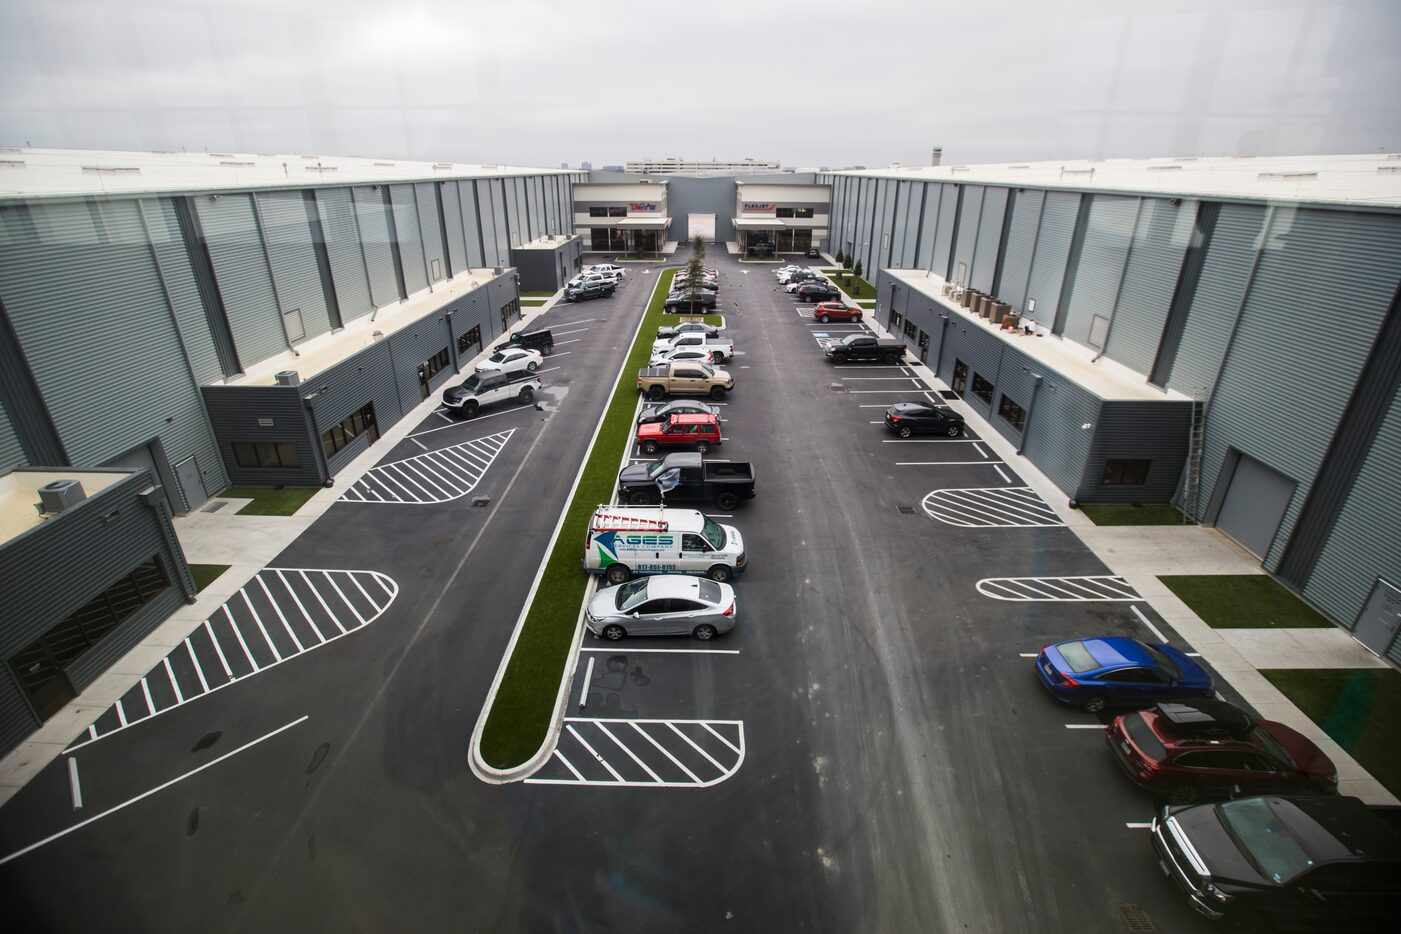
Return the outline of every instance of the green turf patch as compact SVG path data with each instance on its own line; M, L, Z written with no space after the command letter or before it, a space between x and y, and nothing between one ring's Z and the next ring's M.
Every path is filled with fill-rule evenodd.
M523 298L549 298L556 294L554 291L524 291L519 294Z
M875 287L862 278L848 273L836 273L829 276L848 296L854 299L875 299L877 296Z
M521 299L520 303L522 307L541 307L548 303L548 299Z
M229 487L219 495L224 498L251 498L253 501L237 511L241 515L265 515L288 516L295 514L300 507L318 491L321 487L284 487L242 485Z
M1160 580L1181 599L1205 622L1214 628L1324 628L1334 625L1267 574L1252 575L1201 575L1159 576Z
M581 569L581 547L591 515L597 506L612 501L620 456L632 432L637 397L635 373L647 364L656 328L668 322L661 311L675 269L661 272L637 335L605 413L604 418L560 530L494 700L481 737L480 749L483 759L494 768L505 769L523 764L540 748L551 725L558 688L569 657L587 576Z
M661 263L667 261L667 257L660 255L654 256L618 256L614 258L613 263L647 262Z
M212 564L190 564L189 567L194 580L197 593L202 591L231 567L230 565Z
M1080 510L1098 526L1159 526L1184 524L1182 513L1174 507L1166 504L1146 504L1139 506L1128 504L1081 504Z
M1401 796L1401 671L1386 669L1302 669L1264 670L1260 672L1392 793Z

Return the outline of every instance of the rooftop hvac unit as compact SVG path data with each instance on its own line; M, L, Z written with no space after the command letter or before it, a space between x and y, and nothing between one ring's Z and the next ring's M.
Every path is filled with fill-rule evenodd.
M278 372L275 377L277 385L293 387L300 385L300 379L298 371L287 370Z
M74 479L63 479L50 482L39 488L41 512L45 514L56 514L76 505L85 499L86 495L80 482Z

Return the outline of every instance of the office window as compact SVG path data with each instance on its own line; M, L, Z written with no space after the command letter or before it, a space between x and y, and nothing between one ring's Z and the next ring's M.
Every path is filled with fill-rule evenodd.
M449 350L445 347L423 363L423 380L430 380L438 373L449 366Z
M901 333L903 318L899 312L892 310L890 320L889 329L891 333Z
M504 330L509 328L511 320L520 315L520 307L518 299L514 299L501 307L499 312L502 328Z
M998 415L1013 426L1018 432L1025 431L1026 413L1022 407L1014 402L1004 394L999 400ZM976 391L976 383L979 378L975 373L975 393Z
M777 207L775 210L775 217L780 218L790 218L794 217L794 209L790 207Z
M986 403L991 404L994 388L993 384L974 371L972 383L972 393Z
M607 206L591 206L589 209L589 216L593 217L601 218L609 216Z
M904 323L903 333L906 338L915 338L918 328L911 321L907 320Z
M467 356L474 355L481 350L481 329L479 324L457 337L457 348L459 356Z
M233 442L232 447L236 463L243 468L300 468L300 460L295 443L285 442Z
M346 418L323 433L321 437L324 453L328 458L346 447L359 435L368 431L372 440L378 437L372 403Z
M612 206L608 208L608 217L615 218L624 218L628 216L627 206Z
M1105 465L1102 480L1103 485L1141 485L1145 484L1152 461L1148 459L1107 459Z

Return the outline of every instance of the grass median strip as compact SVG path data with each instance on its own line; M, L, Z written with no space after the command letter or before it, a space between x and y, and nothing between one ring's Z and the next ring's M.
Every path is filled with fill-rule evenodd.
M582 544L593 509L612 500L620 454L630 435L637 398L635 387L637 371L647 364L656 328L667 322L661 309L675 270L664 270L660 275L639 330L609 402L595 442L568 509L492 705L480 740L481 757L493 768L508 769L526 762L541 747L551 725L559 685L569 658L587 577L581 566Z

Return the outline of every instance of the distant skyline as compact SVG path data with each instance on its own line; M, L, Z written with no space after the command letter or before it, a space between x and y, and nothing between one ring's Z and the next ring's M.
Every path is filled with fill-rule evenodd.
M943 146L945 163L1167 155L1268 155L1401 151L1401 4L1390 0L1183 0L1161 3L1102 0L946 2L717 2L701 7L604 0L576 9L538 0L394 3L345 0L332 4L279 0L0 0L0 144L76 148L272 151L548 166L614 165L645 158L779 159L785 166L928 164L931 146Z

